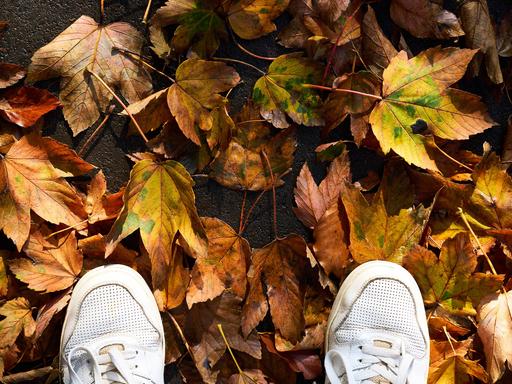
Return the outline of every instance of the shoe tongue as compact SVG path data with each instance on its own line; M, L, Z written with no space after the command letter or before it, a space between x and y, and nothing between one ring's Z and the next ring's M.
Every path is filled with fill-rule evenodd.
M373 344L375 347L382 348L391 349L392 347L392 343L388 341L376 339L374 341L373 339ZM371 382L377 384L391 384L391 382L385 378L380 375L379 375L370 379Z

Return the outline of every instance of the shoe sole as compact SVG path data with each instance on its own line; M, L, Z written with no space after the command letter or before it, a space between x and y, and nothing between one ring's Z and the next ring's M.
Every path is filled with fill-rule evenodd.
M159 311L154 296L143 277L137 272L131 268L120 264L113 264L98 267L91 270L84 275L78 282L74 288L68 306L61 334L59 360L59 368L61 372L63 368L62 359L65 346L72 334L72 330L67 331L70 322L76 322L80 309L81 304L85 298L92 290L105 285L117 284L125 288L140 305L150 322L157 330L162 337L162 345L163 357L162 364L165 364L165 340L163 326Z

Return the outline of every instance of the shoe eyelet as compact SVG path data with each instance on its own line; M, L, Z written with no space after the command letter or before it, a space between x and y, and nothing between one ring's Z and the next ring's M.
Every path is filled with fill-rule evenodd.
M138 368L138 365L135 365L135 368Z
M364 348L361 346L359 346L359 349L362 350Z
M361 363L362 363L362 359L359 359L358 362Z

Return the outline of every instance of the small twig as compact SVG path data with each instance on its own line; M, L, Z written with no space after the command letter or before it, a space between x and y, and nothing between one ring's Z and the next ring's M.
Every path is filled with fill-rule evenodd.
M329 87L313 84L303 84L302 86L306 88L317 89L321 90L339 92L346 93L350 93L379 100L382 100L382 97L377 95L370 94L362 92L349 89L348 89Z
M454 354L455 356L456 354L456 352L451 340L451 337L447 330L446 326L443 326L443 330L446 336L449 343Z
M116 106L112 105L108 109L107 113L102 121L94 131L89 137L78 152L77 151L78 156L82 157L86 152L91 143L94 141L108 121Z
M270 61L274 61L277 57L267 57L256 54L244 47L238 42L234 35L233 31L230 28L230 31L231 37L236 46L245 53L257 59Z
M168 79L169 80L174 83L176 82L173 78L149 64L142 56L119 47L114 48L122 53L127 55L143 64L153 71Z
M181 328L176 320L172 314L168 312L166 312L168 315L178 333L188 352L190 356L193 360L195 360L191 348L186 339Z
M242 229L243 223L244 214L247 195L247 191L245 189L243 196L243 198L240 212L239 227L239 233L240 233Z
M477 244L484 256L491 270L494 275L498 275L489 257L483 248L477 236L470 225L468 221L462 208L458 206L457 212L458 214L461 218L471 234L474 238Z
M266 73L255 66L251 64L244 61L228 58L212 57L212 59L217 60L231 62L241 64L251 68L257 71L263 75L266 75Z
M104 17L104 0L100 0L100 25L103 21Z
M56 235L78 227L83 224L87 223L88 219L86 219L82 221L67 227L58 231L52 233L45 237L45 241L46 240Z
M270 173L272 186L273 206L273 223L274 235L276 239L279 239L278 233L277 220L277 210L276 197L275 184L275 180L271 164L265 151L264 150L261 152L266 162Z
M247 120L235 123L237 124L235 125L240 125L252 123L259 122L268 122L267 120L263 119L253 119L251 120Z
M245 217L244 223L240 232L239 231L239 235L243 235L242 234L245 230L249 222L250 217L257 204L263 196L267 190L262 190L255 200L249 209L246 216Z
M149 14L152 3L152 0L148 0L147 5L142 21L145 25L147 22L147 21Z
M94 77L107 89L123 108L125 111L129 116L145 142L148 143L149 141L142 129L128 108L125 104L115 93L102 78L95 73L89 70L88 72Z
M54 368L50 366L39 368L26 372L16 373L4 376L0 381L5 384L9 384L20 383L30 381L34 381L41 378L46 376L54 370Z
M462 167L471 172L473 172L473 169L464 164L451 156L439 147L435 141L433 141L433 143L436 149L437 149L447 158L461 167Z

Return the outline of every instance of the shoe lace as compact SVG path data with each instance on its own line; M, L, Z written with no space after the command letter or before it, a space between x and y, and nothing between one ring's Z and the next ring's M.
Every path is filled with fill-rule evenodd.
M104 353L98 354L83 346L77 346L71 350L67 358L71 381L72 383L83 384L79 376L74 369L71 363L73 358L77 358L77 354L81 353L85 353L85 357L86 361L91 368L90 374L93 379L95 384L139 384L139 380L135 380L133 376L133 370L138 368L137 361L138 350L134 349L130 349L120 350L112 348ZM148 377L141 376L138 371L137 376L141 379L145 379L151 382Z
M325 367L327 376L331 384L367 384L383 383L396 384L406 384L408 374L414 357L395 347L388 348L380 347L367 343L358 345L362 356L351 364L350 360L344 351L336 349L328 351L325 358ZM341 362L343 369L340 369Z

